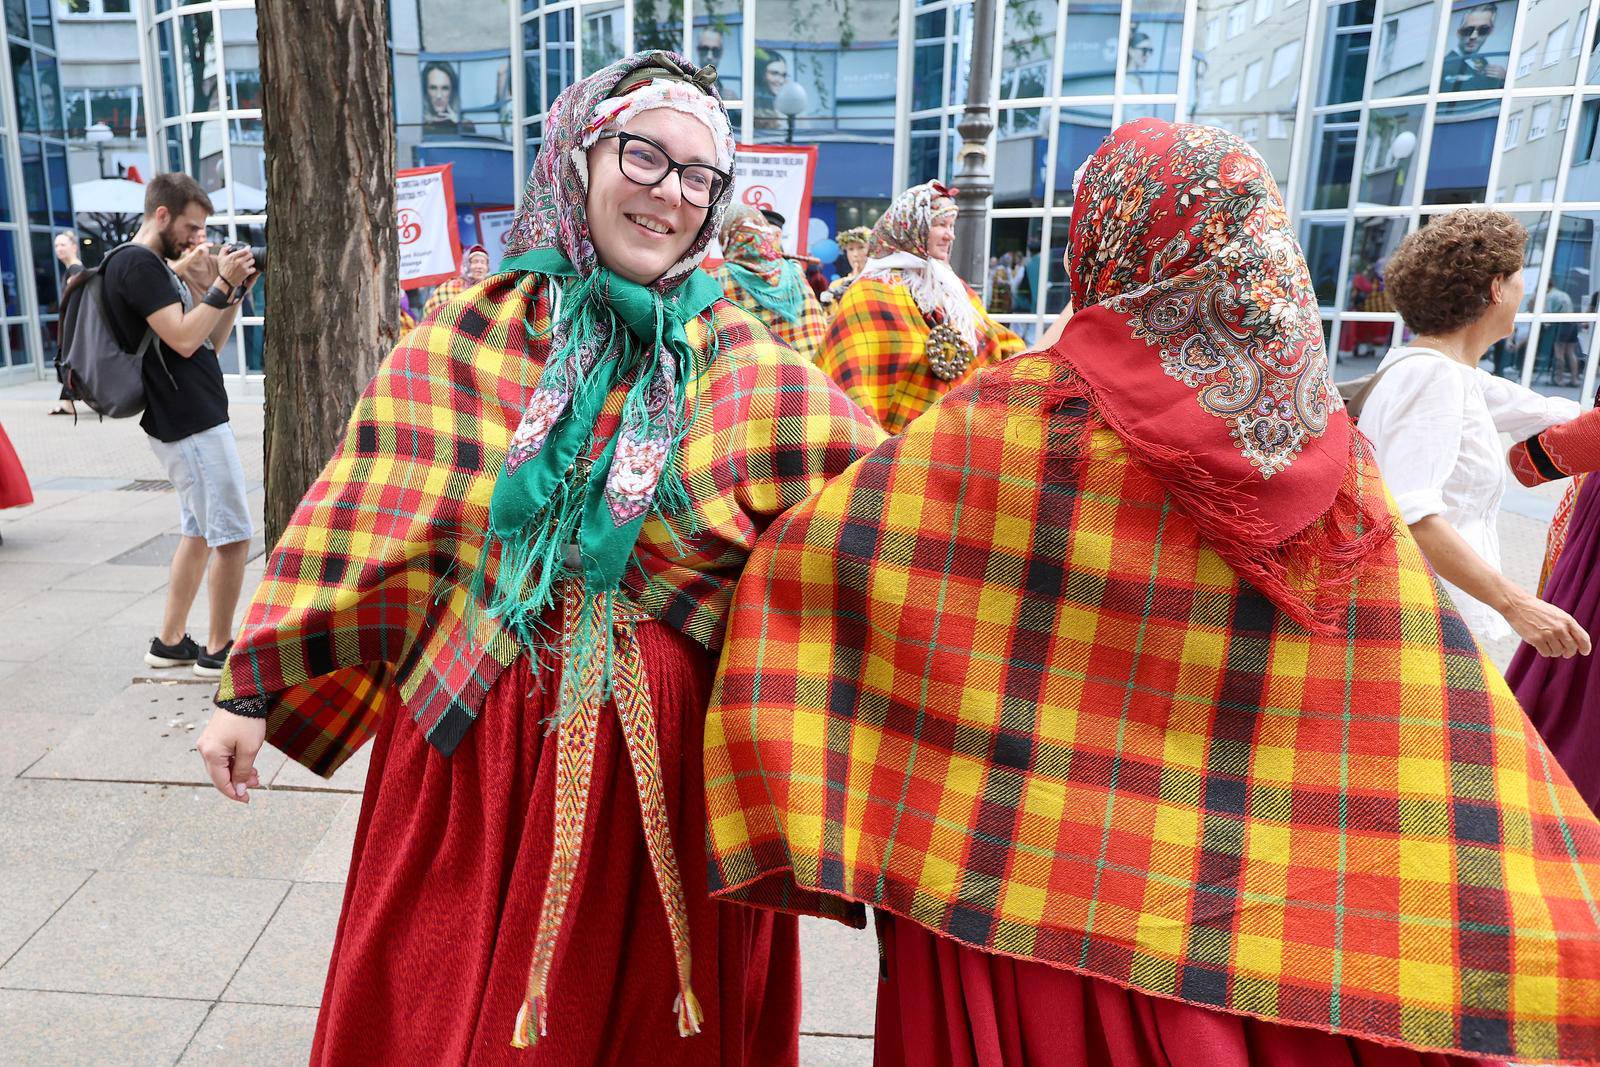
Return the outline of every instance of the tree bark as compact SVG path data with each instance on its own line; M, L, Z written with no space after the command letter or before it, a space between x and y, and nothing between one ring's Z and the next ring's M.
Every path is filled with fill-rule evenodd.
M350 411L381 360L396 342L399 331L397 253L394 207L395 156L387 0L256 0L269 206L265 344L265 522L268 545L276 543L297 505L340 442Z

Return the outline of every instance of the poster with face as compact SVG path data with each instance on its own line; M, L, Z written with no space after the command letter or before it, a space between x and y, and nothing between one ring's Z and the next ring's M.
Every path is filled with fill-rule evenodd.
M422 132L425 140L468 137L508 140L512 117L509 57L503 53L425 54L419 57L422 95Z
M1442 93L1501 89L1505 86L1516 7L1516 0L1456 0L1449 21L1449 39L1440 76L1439 89Z

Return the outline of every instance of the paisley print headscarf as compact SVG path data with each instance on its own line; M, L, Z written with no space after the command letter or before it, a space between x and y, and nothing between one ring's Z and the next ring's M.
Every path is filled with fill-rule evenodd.
M801 266L784 256L779 236L757 208L741 203L729 209L719 232L719 242L728 271L743 289L758 303L789 323L798 322L804 307L805 283Z
M1237 570L1303 624L1316 626L1316 587L1341 583L1390 531L1387 515L1361 514L1350 479L1352 452L1363 447L1331 384L1317 299L1278 188L1262 160L1245 141L1217 128L1141 118L1114 131L1085 166L1075 197L1068 260L1074 314L1053 350L1086 380L1098 408L1140 461L1162 481L1212 544Z
M585 214L588 185L587 152L607 130L621 128L646 109L669 108L695 117L711 132L719 166L730 167L734 141L713 80L673 53L647 51L619 61L561 92L550 109L543 143L532 170L500 270L526 270L556 279L561 295L549 338L537 338L551 353L514 436L491 502L490 535L501 551L499 573L489 610L529 640L556 600L560 579L577 570L593 602L583 634L566 634L571 656L609 655L610 613L642 524L650 510L673 514L688 506L681 480L674 475L685 419L686 386L696 364L682 325L721 296L721 286L696 268L731 199L731 184L722 190L682 258L649 286L632 283L609 270L598 260ZM594 439L597 416L609 398L623 392L621 427L606 442ZM640 80L639 71L664 76ZM474 586L483 589L482 565Z
M934 181L906 189L876 222L868 242L868 259L859 276L904 284L925 316L947 322L965 341L971 351L979 347L979 324L968 289L949 264L928 254L930 228L936 220L955 217L956 209L952 199L956 190Z

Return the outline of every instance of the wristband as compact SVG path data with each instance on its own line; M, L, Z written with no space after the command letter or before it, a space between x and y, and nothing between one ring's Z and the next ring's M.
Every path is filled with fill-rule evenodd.
M231 303L229 295L221 288L219 284L213 283L204 296L202 301L205 305L225 311Z

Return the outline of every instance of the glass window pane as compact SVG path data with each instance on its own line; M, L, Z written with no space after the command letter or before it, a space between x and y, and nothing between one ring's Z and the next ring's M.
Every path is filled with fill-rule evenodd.
M1174 93L1177 89L1183 27L1184 3L1180 0L1133 0L1128 32L1123 93Z
M7 339L10 358L12 366L23 366L32 364L32 356L27 346L24 327L18 323L7 327Z
M634 0L634 46L635 50L658 49L680 52L684 51L682 38L683 28L682 16L683 0ZM692 54L698 63L711 63L721 68L721 57L714 55L714 49L709 49L702 53L696 40L696 50Z
M522 45L524 68L524 107L523 118L540 116L545 108L542 93L541 59L542 55L539 34L539 19L533 18L522 22ZM715 50L720 53L720 42L716 42Z
M1175 121L1176 104L1151 104L1131 103L1123 105L1120 121L1125 123L1141 118L1151 117L1169 121Z
M46 54L35 53L35 66L38 85L40 130L44 135L55 138L65 138L60 87L56 59Z
M1600 282L1600 217L1600 211L1563 212L1559 226L1553 260L1550 269L1550 289L1547 294L1544 311L1554 313L1570 304L1573 313L1589 313L1600 310Z
M1516 13L1516 0L1455 0L1448 20L1447 47L1440 73L1439 88L1440 92L1451 92L1502 89L1506 83L1510 58L1510 48Z
M1482 370L1513 381L1521 381L1530 333L1530 324L1525 322L1516 324L1512 336L1493 344L1480 362Z
M158 23L156 29L157 46L161 83L161 89L164 113L168 118L182 112L178 102L179 86L179 77L173 27L171 21Z
M1049 96L1049 75L1056 42L1056 27L1059 5L1051 0L1025 0L1004 5L1004 36L1000 59L1000 95L1002 99L1033 98ZM929 75L936 80L942 68L944 10L917 16L917 35L919 40L917 100L923 99L920 80L924 49L928 52ZM936 83L933 92L940 91Z
M26 0L5 0L5 16L7 35L14 40L25 41L28 36L28 16L26 8Z
M582 72L586 75L599 70L622 57L625 41L624 8L620 0L610 0L612 2L583 7L583 48L584 60Z
M1008 108L999 111L993 172L995 176L994 204L1001 207L1043 206L1045 195L1043 185L1048 147L1047 109L1037 108Z
M1593 321L1546 321L1542 323L1534 351L1532 374L1529 384L1536 392L1548 396L1559 396L1584 403L1592 397L1592 393L1586 394L1583 387L1594 358L1595 327Z
M12 71L20 130L37 133L40 129L40 118L32 62L33 51L24 45L13 43L11 47Z
M47 144L46 149L46 166L52 212L52 222L55 227L70 228L74 225L69 174L65 148L56 144Z
M1081 106L1062 107L1057 132L1057 143L1054 173L1054 202L1058 207L1072 204L1072 179L1079 166L1096 151L1111 131L1112 110L1110 106Z
M36 139L29 137L19 138L25 194L30 222L42 226L48 226L50 222L47 189L47 181L41 145Z
M167 170L182 171L185 167L185 155L183 145L183 138L180 125L168 126L165 137L166 145Z
M1456 103L1440 103L1437 108L1431 141L1429 162L1423 197L1425 204L1454 204L1482 202L1485 198L1489 171L1496 144L1496 132L1499 103L1498 99Z
M51 4L51 0L29 0L30 16L33 39L40 46L53 49L55 45Z
M949 71L946 102L950 106L965 105L969 85L967 77L972 61L972 30L970 5L963 5L952 9L950 39Z
M1354 166L1358 125L1352 112L1318 117L1312 139L1312 171L1307 188L1308 206L1314 209L1345 208L1349 205L1351 183Z
M218 109L216 63L213 18L209 12L179 17L180 52L179 63L180 102L184 109L191 112L206 112Z
M1345 311L1394 313L1395 308L1384 291L1382 273L1389 257L1396 250L1408 230L1405 218L1357 218L1353 229L1350 255L1348 260Z
M1054 317L1064 310L1071 297L1070 281L1065 272L1063 260L1069 244L1070 218L1065 216L1056 216L1050 223L1050 247L1044 250L1040 262L1041 274L1045 279L1044 310L1047 316Z
M1367 121L1359 200L1360 205L1398 206L1410 203L1424 105L1370 111Z
M569 9L544 16L545 59L545 101L553 101L562 89L576 81L576 63L573 10Z
M9 223L16 221L13 209L9 179L8 168L0 166L0 222ZM5 159L9 150L7 143L10 138L0 137L0 159Z
M1336 355L1336 377L1341 380L1358 377L1373 372L1383 357L1394 343L1396 324L1391 321L1354 320L1346 318L1340 322L1338 348Z
M4 314L8 317L16 317L22 313L20 294L20 280L17 262L16 232L11 230L0 230L0 291L3 291L3 302Z
M1301 241L1319 304L1323 307L1333 307L1336 299L1345 223L1341 220L1309 220L1302 225Z
M1432 80L1435 41L1438 28L1438 8L1436 0L1386 0L1378 24L1378 51L1373 60L1372 98L1384 98L1417 95L1427 92Z
M251 373L262 373L264 366L263 356L264 350L264 325L244 324L241 329L245 353L246 372Z
M999 218L991 222L990 256L991 262L986 297L988 309L994 314L1034 314L1037 310L1041 262L1042 220L1038 218Z
M1371 40L1371 24L1374 13L1373 0L1358 0L1330 8L1327 14L1321 76L1321 87L1317 100L1318 104L1339 104L1363 99Z
M740 100L742 95L742 18L737 7L727 10L696 3L694 25L694 55L698 62L715 64L718 70L719 91L725 101Z
M1233 6L1217 0L1198 0L1201 26L1217 25L1216 41L1209 44L1209 30L1197 34L1191 64L1192 83L1187 120L1227 128L1244 136L1257 148L1280 183L1288 181L1293 130L1297 108L1309 4L1282 5L1266 20L1256 25L1248 21L1234 39L1224 39L1228 15Z
M188 134L188 152L185 171L195 178L208 194L215 194L225 187L223 124L216 120L190 124ZM217 213L227 212L227 197L212 195L213 203Z
M1120 32L1120 6L1101 3L1096 0L1072 0L1068 6L1062 75L1061 95L1112 95L1115 85L1116 50Z
M261 84L256 12L250 9L222 11L221 16L222 43L229 90L229 106L236 109L254 110L261 108Z
M940 146L942 120L937 115L913 120L912 125L908 171L909 183L913 185L936 179L940 177Z
M1600 201L1600 97L1588 97L1584 101L1579 117L1579 123L1567 180L1566 199L1574 201Z
M1522 48L1515 73L1515 86L1572 86L1578 73L1587 13L1577 4L1542 3L1530 7L1525 17Z
M1563 101L1558 99L1517 97L1512 100L1501 145L1500 169L1497 181L1497 200L1502 203L1522 203L1550 198L1543 194L1544 181L1559 174L1566 136L1556 125Z
M30 230L30 241L37 301L42 313L52 315L56 313L59 298L56 261L53 250L53 236L50 230Z

